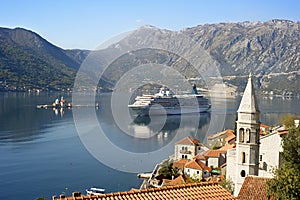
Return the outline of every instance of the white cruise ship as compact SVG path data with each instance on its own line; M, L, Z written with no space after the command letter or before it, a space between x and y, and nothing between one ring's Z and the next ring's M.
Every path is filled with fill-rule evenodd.
M158 94L151 95L147 95L137 96L134 103L128 106L133 114L142 116L149 115L165 115L163 114L171 115L191 113L195 113L206 112L210 110L211 105L208 100L208 99L198 93L195 85L194 84L192 94L177 95L173 95L165 88L161 88Z

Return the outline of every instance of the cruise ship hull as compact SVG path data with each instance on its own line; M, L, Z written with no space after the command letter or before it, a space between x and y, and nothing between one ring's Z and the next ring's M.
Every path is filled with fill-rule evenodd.
M135 115L141 116L156 115L176 115L192 113L198 113L207 112L210 110L211 106L209 105L204 105L200 107L190 106L175 107L171 107L151 106L143 106L129 105L129 109L130 109L132 114Z
M208 99L198 94L195 85L192 94L178 95L173 95L168 91L163 88L160 89L160 92L154 95L147 95L137 96L134 103L128 106L131 111L131 114L144 116L147 115L175 115L191 113L197 113L206 112L210 109L211 105L209 103Z

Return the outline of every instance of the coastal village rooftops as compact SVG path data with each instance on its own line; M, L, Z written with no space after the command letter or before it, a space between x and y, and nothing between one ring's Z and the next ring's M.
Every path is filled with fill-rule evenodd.
M236 145L234 144L227 144L225 145L219 149L217 150L221 151L225 151L229 150L233 148L235 148Z
M200 161L201 162L197 162L197 160L193 159L195 160L192 160L187 163L186 162L185 168L187 168L199 170L205 170L209 171L213 170L211 168L206 166L204 163Z
M241 200L254 200L252 199L259 200L268 200L268 199L272 200L275 198L268 198L268 195L266 182L270 180L271 180L271 178L267 178L255 176L247 176L238 195L238 199Z
M199 141L199 140L192 138L189 136L187 137L186 137L176 143L176 145L202 145Z
M207 160L207 159L204 155L200 154L197 154L197 155L193 157L193 159L202 160Z
M208 140L209 139L217 138L223 135L233 133L233 130L229 129L227 130L225 130L221 132L214 134L208 136Z
M270 128L270 126L264 124L260 124L260 127L263 128Z
M225 142L226 140L227 142L232 140L233 139L237 138L236 137L236 136L233 131L234 130L232 130L228 132L228 136L225 138Z
M281 135L283 135L288 134L289 130L285 129L286 130L278 130L278 134Z
M192 200L196 199L211 200L223 200L234 199L236 198L225 189L216 182L203 182L201 183L195 183L182 185L170 186L166 186L158 188L154 188L141 190L132 190L128 192L120 192L105 194L94 196L83 196L75 197L57 198L53 197L53 200L108 200L106 199L115 200L147 200L154 199L158 200L173 199L179 199Z
M163 180L163 185L166 186L172 186L185 184L185 181L182 175L181 175L176 178L172 180L164 179Z
M225 154L226 152L226 150L209 150L205 152L204 155L206 157L220 157L220 154Z
M179 169L183 170L185 165L188 161L184 159L183 159L173 162L173 167L177 167Z

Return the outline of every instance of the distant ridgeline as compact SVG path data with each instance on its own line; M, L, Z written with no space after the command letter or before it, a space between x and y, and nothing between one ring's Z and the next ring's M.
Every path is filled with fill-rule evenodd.
M251 71L254 75L254 85L262 92L268 94L292 95L300 93L300 23L286 20L271 20L266 22L252 22L230 23L207 24L185 29L180 32L191 37L197 46L206 50L219 65L224 82L238 87L241 92L247 80L247 75ZM14 29L0 28L0 90L17 90L22 91L30 89L55 90L64 90L72 88L77 70L90 51L86 50L65 50L53 45L35 33L19 28ZM146 26L138 29L116 44L100 51L103 56L116 52L123 47L134 49L151 44L168 44L173 46L174 52L178 52L180 47L188 50L184 55L195 55L195 48L189 48L188 44L175 44L181 40L176 32L160 29L150 26ZM158 52L144 49L135 61L128 55L116 61L117 66L116 70L107 71L99 82L102 89L110 89L123 74L129 70L128 66L134 66L147 63L155 63L179 68L186 78L194 78L196 73L183 66L176 66L176 56L163 51ZM171 40L175 43L167 43ZM129 41L137 41L133 43Z

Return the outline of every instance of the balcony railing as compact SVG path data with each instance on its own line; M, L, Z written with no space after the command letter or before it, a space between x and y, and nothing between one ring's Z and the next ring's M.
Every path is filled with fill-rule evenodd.
M180 150L180 153L183 154L191 154L192 152L188 150Z

